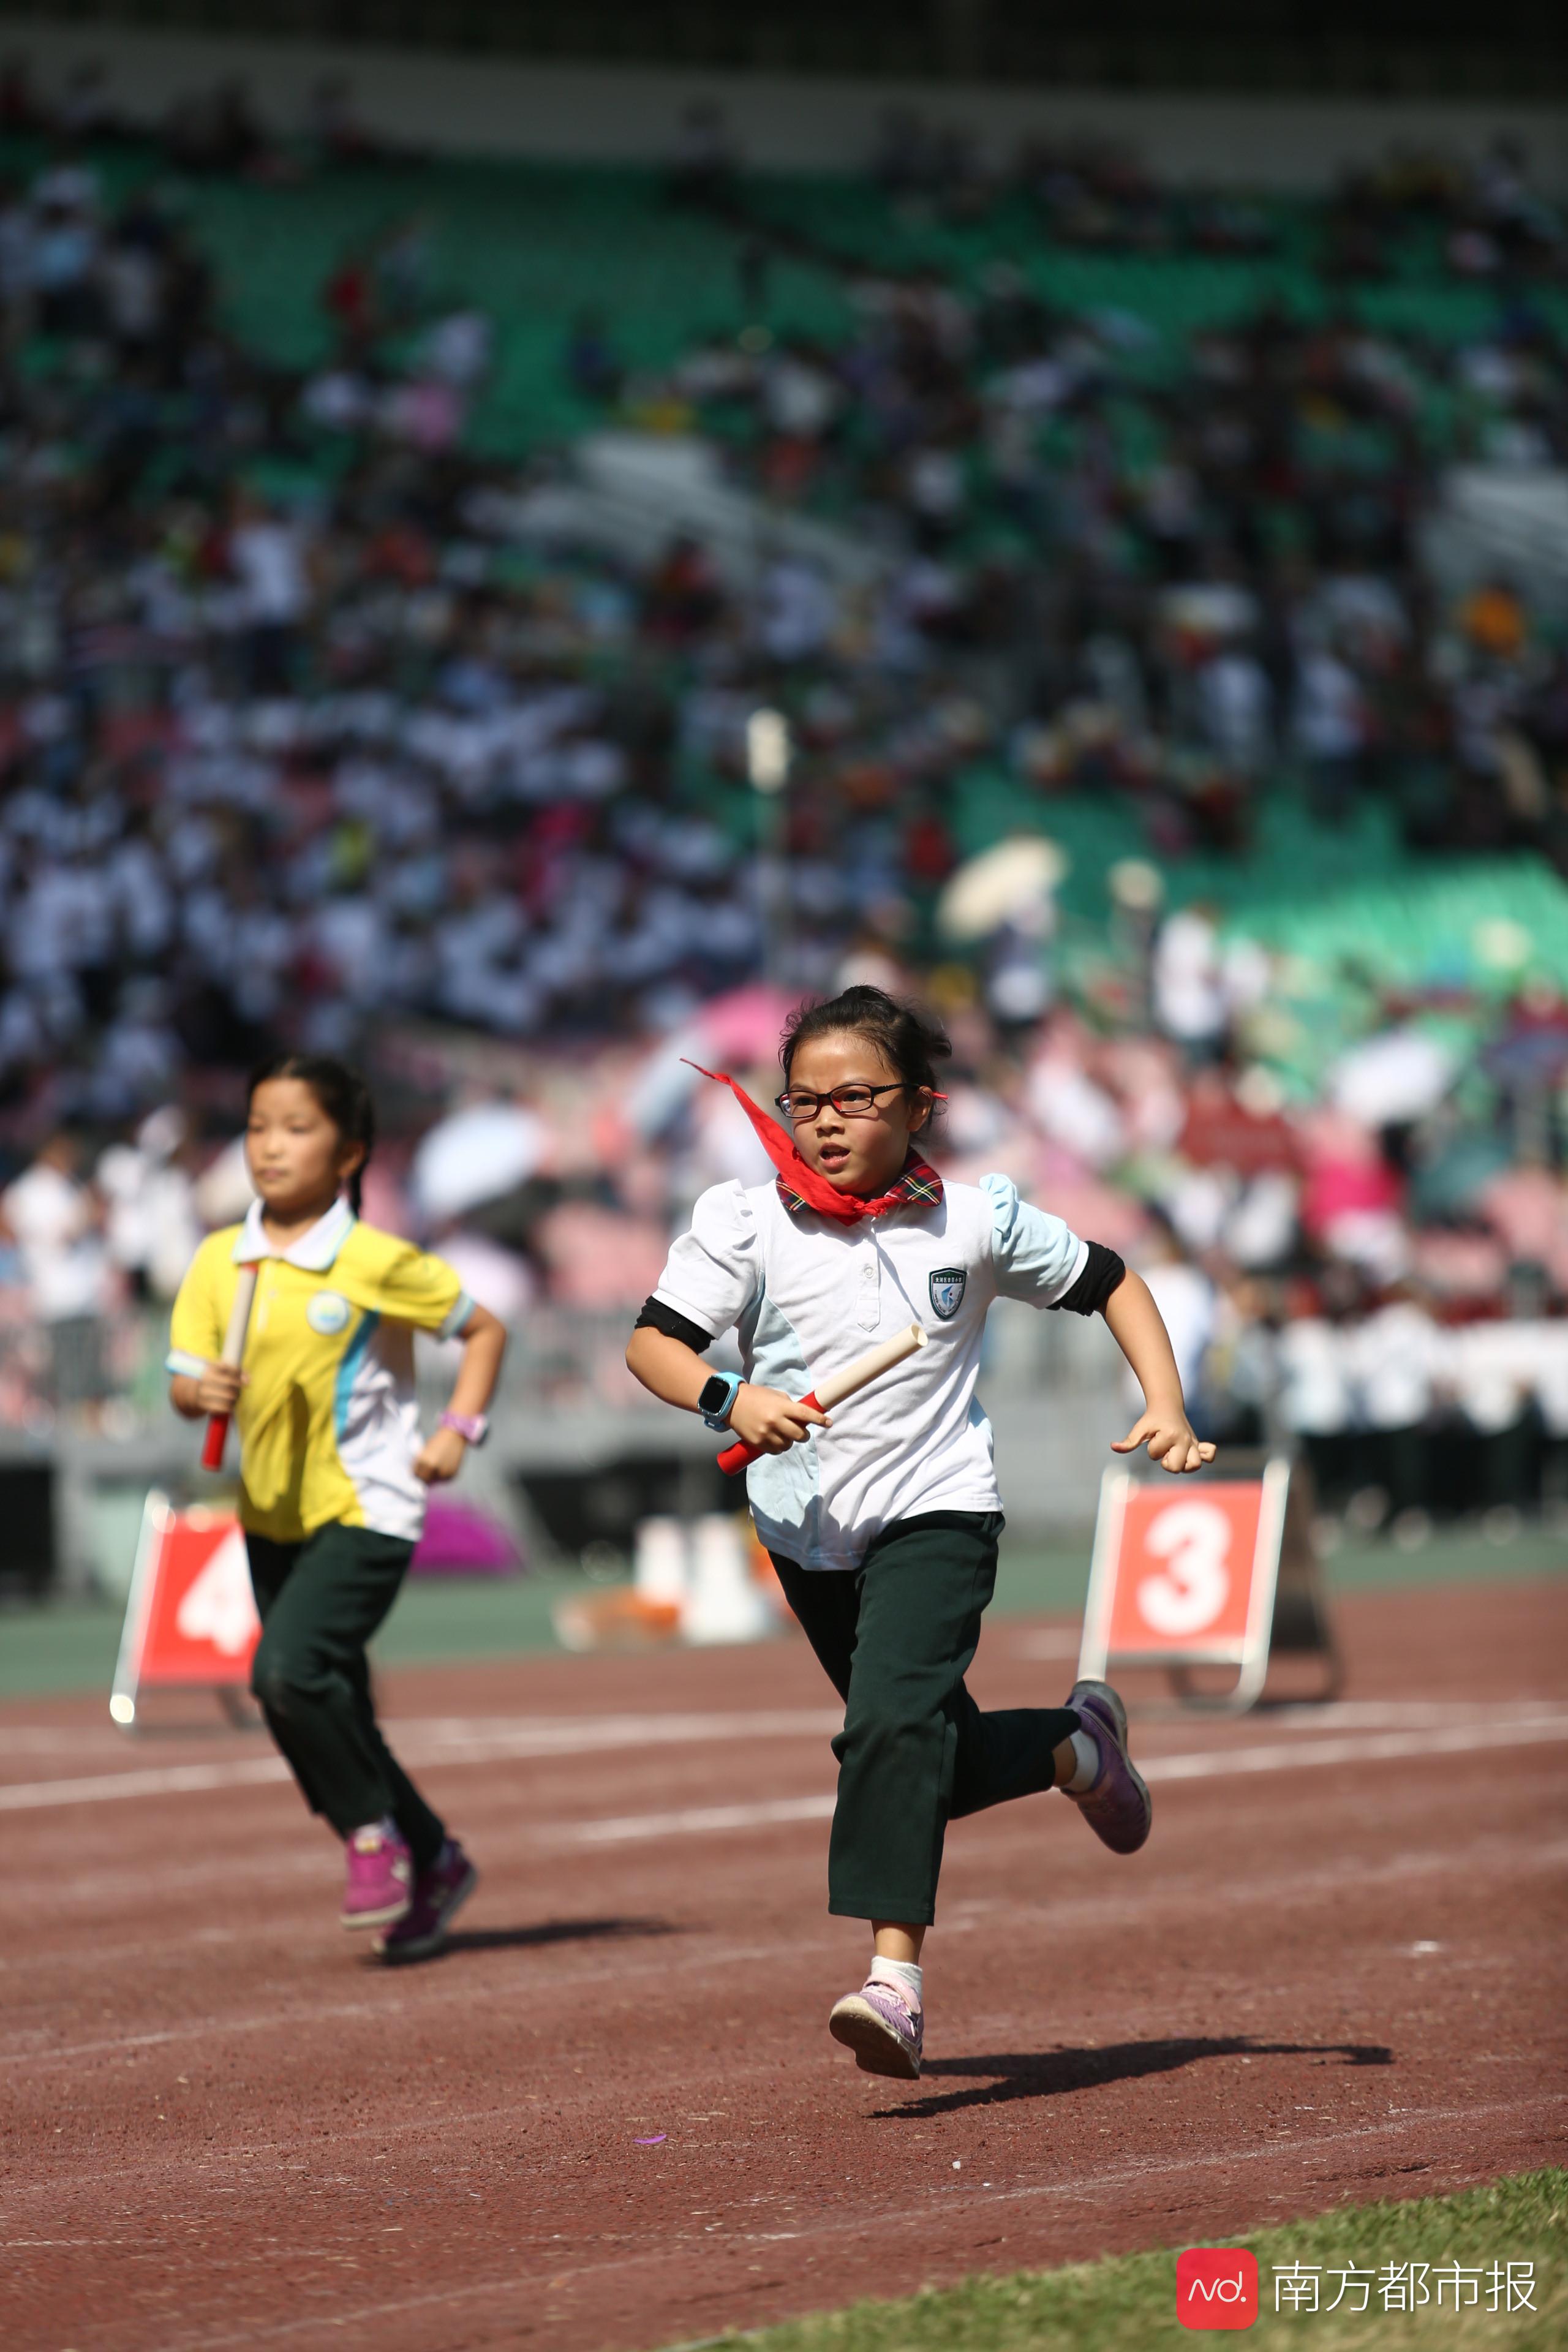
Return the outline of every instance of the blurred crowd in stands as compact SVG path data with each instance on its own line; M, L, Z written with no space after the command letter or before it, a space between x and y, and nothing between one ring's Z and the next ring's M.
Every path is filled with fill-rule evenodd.
M123 1413L129 1302L166 1302L202 1228L244 1203L233 1139L244 1066L282 1039L366 1060L386 1115L367 1213L437 1239L500 1311L620 1316L657 1275L671 1223L705 1181L758 1171L744 1125L679 1067L681 1051L762 1070L791 994L868 976L933 998L958 1047L945 1157L961 1173L1001 1166L1081 1229L1146 1264L1216 1434L1303 1433L1331 1492L1376 1486L1405 1513L1439 1495L1444 1426L1488 1440L1500 1504L1560 1479L1568 1429L1567 1003L1524 940L1512 987L1364 998L1361 1033L1275 1066L1291 972L1219 908L1162 902L1161 875L1194 852L1245 861L1274 795L1299 794L1318 828L1352 829L1374 802L1409 854L1529 853L1568 873L1568 646L1522 577L1480 577L1446 592L1421 555L1446 465L1568 465L1563 226L1505 149L1472 171L1411 163L1345 187L1307 224L1318 306L1273 301L1173 341L1129 310L1069 314L1041 295L1023 250L963 289L930 269L879 277L841 253L856 324L833 348L762 324L771 254L801 247L705 133L675 191L738 222L742 326L653 380L621 361L613 321L583 315L562 363L605 420L708 438L736 486L827 531L819 556L780 536L741 570L693 536L641 561L569 535L519 535L530 496L567 477L568 452L477 457L463 435L500 324L427 286L416 226L342 257L322 285L323 357L304 370L238 343L179 173L287 174L237 88L175 113L161 168L111 208L93 144L121 131L90 74L54 104L49 159L0 173L0 1422ZM941 912L973 844L965 807L984 775L1047 836L1056 810L1089 797L1125 812L1129 848L1089 962L1068 960L1048 877L956 935ZM1056 245L1112 251L1267 255L1278 232L1268 208L1161 189L1112 156L1030 153L1004 191ZM1487 329L1450 337L1367 319L1347 298L1424 236L1448 277L1497 288ZM1002 198L959 143L892 139L880 173L894 200L970 218ZM792 763L776 803L753 791L747 722L764 705L784 714ZM342 88L321 93L317 168L376 160ZM0 140L45 127L23 70L0 74Z

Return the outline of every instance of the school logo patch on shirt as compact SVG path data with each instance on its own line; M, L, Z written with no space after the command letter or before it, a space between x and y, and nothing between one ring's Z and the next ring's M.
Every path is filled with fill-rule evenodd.
M342 1295L331 1290L322 1290L314 1295L305 1307L306 1319L310 1328L321 1336L335 1337L345 1328L352 1312L350 1302Z
M967 1279L967 1270L961 1267L933 1270L929 1276L929 1289L932 1308L940 1320L951 1320L958 1311L963 1297Z

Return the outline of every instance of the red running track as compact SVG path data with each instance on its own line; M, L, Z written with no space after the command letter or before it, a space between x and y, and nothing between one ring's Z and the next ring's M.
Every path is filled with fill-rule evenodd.
M0 1707L0 1807L8 1916L0 1965L0 2338L18 2352L217 2352L232 2345L449 2352L517 2347L647 2348L964 2274L1215 2238L1352 2199L1429 2193L1563 2157L1568 1633L1560 1587L1544 1583L1361 1598L1341 1611L1351 1678L1337 1709L1140 1727L1157 1801L1152 1844L1131 1862L1110 1857L1056 1795L955 1826L927 1970L929 2071L918 2086L867 2078L825 2033L826 2008L861 1972L862 1932L824 1912L831 1698L803 1643L658 1660L535 1659L389 1676L393 1732L477 1853L486 1877L446 1958L387 1972L336 1927L337 1854L253 1737L121 1738L97 1699ZM1072 1632L1013 1620L989 1633L975 1681L994 1704L1058 1698L1071 1679Z

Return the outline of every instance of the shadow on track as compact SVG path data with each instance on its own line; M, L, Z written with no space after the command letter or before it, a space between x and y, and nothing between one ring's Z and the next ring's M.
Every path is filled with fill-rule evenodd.
M994 2077L983 2086L915 2097L896 2107L873 2110L873 2118L924 2118L1023 2099L1047 2097L1173 2071L1205 2059L1237 2056L1310 2055L1321 2058L1340 2056L1346 2065L1391 2065L1394 2055L1387 2045L1370 2043L1296 2044L1259 2042L1246 2035L1138 2042L1029 2053L1002 2053L927 2061L922 2077Z
M626 1940L672 1936L684 1931L661 1918L614 1916L549 1920L523 1926L452 1931L441 1949L422 1959L397 1960L395 1967L421 1966L467 1954L541 1948L560 1944Z

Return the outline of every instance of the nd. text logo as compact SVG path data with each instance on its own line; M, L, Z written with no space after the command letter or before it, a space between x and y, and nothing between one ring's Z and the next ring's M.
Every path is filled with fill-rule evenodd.
M1255 2324L1258 2309L1258 2268L1256 2256L1247 2250L1235 2248L1194 2248L1178 2254L1176 2271L1176 2315L1181 2325L1191 2329L1244 2329Z

